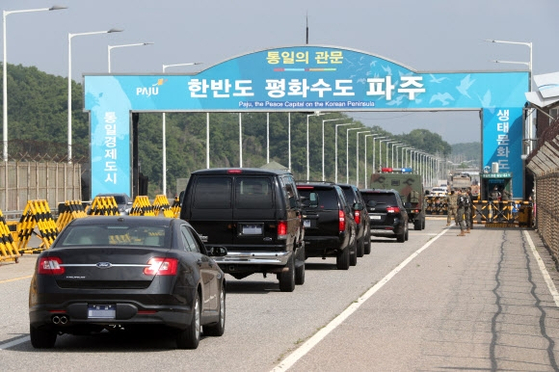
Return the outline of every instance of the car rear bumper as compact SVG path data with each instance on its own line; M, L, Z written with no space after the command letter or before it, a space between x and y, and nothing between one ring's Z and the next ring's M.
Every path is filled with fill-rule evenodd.
M289 258L293 253L289 251L265 252L257 251L248 251L236 252L228 249L227 255L222 257L214 257L214 259L220 266L233 264L238 265L270 265L285 266Z

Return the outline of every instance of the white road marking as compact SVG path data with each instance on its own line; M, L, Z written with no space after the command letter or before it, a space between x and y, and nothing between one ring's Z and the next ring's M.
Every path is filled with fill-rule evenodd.
M28 336L26 336L21 338L2 344L0 344L0 351L3 350L7 349L14 346L21 344L25 342L30 341L30 337Z
M535 257L541 272L543 276L545 281L557 307L559 307L559 294L549 274L541 257L537 251L535 246L528 232L524 229L524 234L527 240L532 252Z
M273 368L271 372L287 371L290 368L300 359L304 356L315 346L346 319L351 315L366 301L379 290L418 255L450 229L445 229L419 249L413 253L380 281L372 287L362 296L345 309L342 313L335 318L327 325L321 329L314 335L293 352L280 362L277 366Z

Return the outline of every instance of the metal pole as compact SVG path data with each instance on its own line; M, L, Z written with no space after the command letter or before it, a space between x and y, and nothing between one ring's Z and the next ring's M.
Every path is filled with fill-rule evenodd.
M335 183L338 183L338 127L343 126L352 125L356 123L344 123L342 124L336 124L335 127Z

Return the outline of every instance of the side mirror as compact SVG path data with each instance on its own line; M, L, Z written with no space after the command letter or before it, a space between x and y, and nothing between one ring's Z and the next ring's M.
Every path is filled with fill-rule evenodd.
M228 255L226 254L228 253L226 248L222 246L211 246L213 247L206 248L207 254L208 256L221 257Z
M357 202L353 204L353 210L357 210L359 211L363 210L364 206L359 202Z

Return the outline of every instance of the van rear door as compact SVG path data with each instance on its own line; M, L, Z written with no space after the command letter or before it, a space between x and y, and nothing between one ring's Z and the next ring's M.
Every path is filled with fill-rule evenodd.
M187 187L186 199L183 204L183 208L186 208L186 213L180 217L189 222L199 234L203 242L208 245L229 245L233 243L236 232L234 228L233 213L232 188L233 178L221 175L198 175L191 178L190 182Z

